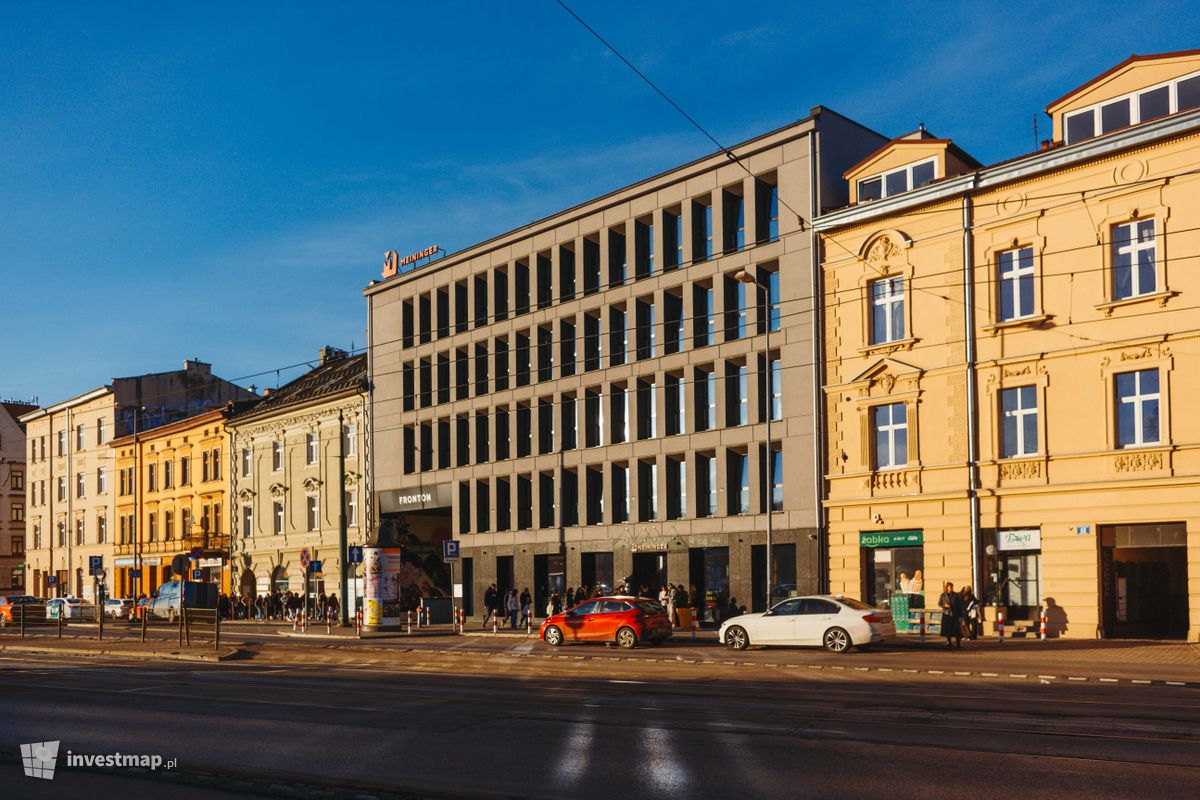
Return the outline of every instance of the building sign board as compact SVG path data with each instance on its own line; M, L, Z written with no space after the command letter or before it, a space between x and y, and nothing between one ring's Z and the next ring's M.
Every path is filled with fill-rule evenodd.
M416 262L434 255L440 252L440 245L434 244L422 250L417 251L401 258L395 250L387 251L385 255L382 278L386 279L397 275L401 267L407 266Z
M923 546L923 530L902 530L900 531L880 531L860 532L860 547L872 548L885 547Z
M430 509L452 508L453 502L452 485L447 483L432 486L407 489L380 491L378 495L381 514Z
M997 549L1003 551L1013 551L1040 550L1040 529L1004 530L997 531Z

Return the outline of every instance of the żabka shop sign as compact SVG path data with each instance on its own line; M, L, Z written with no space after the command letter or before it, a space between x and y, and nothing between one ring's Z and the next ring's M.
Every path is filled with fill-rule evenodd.
M860 547L873 548L886 547L919 546L923 544L923 532L918 530L860 532Z

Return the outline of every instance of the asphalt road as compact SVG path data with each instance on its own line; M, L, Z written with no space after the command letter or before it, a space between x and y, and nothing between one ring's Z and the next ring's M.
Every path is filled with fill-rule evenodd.
M0 748L9 760L18 743L59 739L73 753L143 753L178 759L180 773L226 773L226 788L238 789L237 776L265 776L269 783L342 786L350 790L394 789L445 797L699 798L1011 796L1105 799L1193 792L1200 779L1200 708L1196 690L1174 687L962 681L946 676L905 676L904 680L851 672L785 673L750 679L707 665L660 666L620 663L620 672L572 674L573 663L497 657L494 669L457 670L449 655L443 672L356 668L240 662L205 665L0 656ZM111 775L96 778L88 797L176 796L180 785ZM15 760L0 761L0 797L24 797L45 786L23 776ZM65 780L91 787L93 782L66 768Z

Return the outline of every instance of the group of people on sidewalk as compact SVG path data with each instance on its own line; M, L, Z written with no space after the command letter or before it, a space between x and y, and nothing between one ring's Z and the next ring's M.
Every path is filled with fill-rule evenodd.
M552 589L546 597L545 617L561 613L591 598L613 595L626 595L656 600L666 609L674 627L682 627L678 610L690 607L688 590L682 585L664 584L656 596L648 585L635 591L623 583L610 591L607 585L568 587L563 591ZM484 614L481 627L485 628L492 624L494 617L498 625L516 629L530 624L535 616L534 599L528 587L518 592L514 587L501 592L493 582L484 593ZM736 600L731 599L730 607L723 610L725 616L734 616L745 611L736 605Z
M976 639L982 628L982 618L980 605L970 586L966 586L960 591L955 592L954 583L947 581L939 598L939 606L941 610L941 622L940 635L946 638L946 648L961 647L963 638Z

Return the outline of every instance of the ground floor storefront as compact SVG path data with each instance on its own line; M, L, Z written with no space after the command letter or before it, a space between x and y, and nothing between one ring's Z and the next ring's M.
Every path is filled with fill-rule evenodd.
M1050 638L1151 638L1200 640L1200 503L1174 492L1127 489L1123 491L1029 492L986 494L981 499L978 538L973 547L969 504L965 498L877 498L869 503L830 506L830 589L891 610L898 622L923 610L935 615L944 582L953 582L957 590L970 585L985 608L987 630L994 630L1002 612L1009 635L1039 635L1042 615Z
M531 592L536 616L544 616L551 596L584 588L585 593L612 592L619 586L655 597L665 584L682 585L703 624L715 624L724 619L733 606L750 611L763 610L767 605L768 565L765 530L681 535L649 528L635 539L587 538L591 530L572 529L560 539L529 532L462 538L463 603L469 615L480 618L486 613L484 597L494 583L500 598L509 589ZM818 591L818 544L815 529L773 530L770 571L773 600Z

